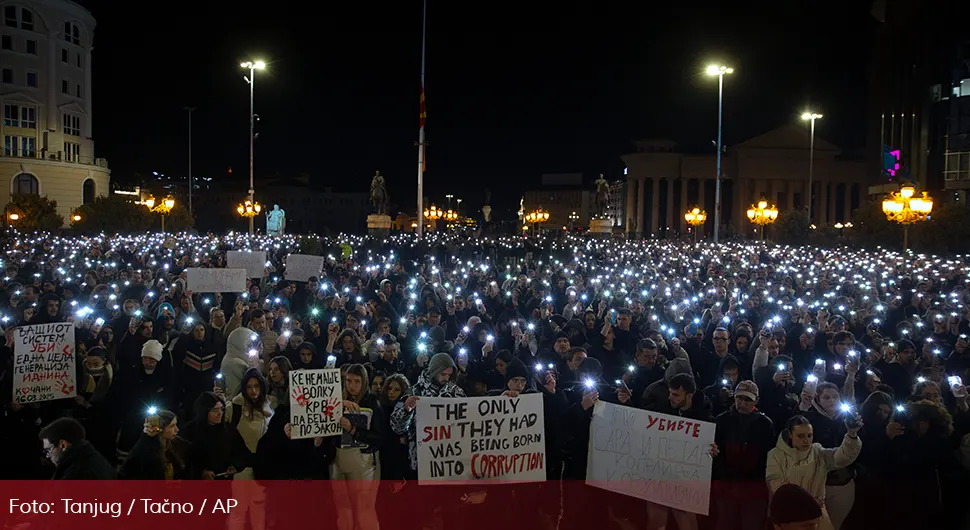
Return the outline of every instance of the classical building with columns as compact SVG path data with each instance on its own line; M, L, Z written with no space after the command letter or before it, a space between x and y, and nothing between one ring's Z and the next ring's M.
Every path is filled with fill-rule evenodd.
M716 164L716 154L691 154L679 152L674 142L665 140L643 140L635 142L637 151L621 156L627 167L625 231L638 236L665 237L688 232L684 214L696 205L707 211L707 223L701 229L701 235L713 231ZM807 207L810 152L810 132L807 126L787 125L724 149L722 160L721 196L722 228L728 233L746 233L752 229L746 217L747 209L761 198L775 204L780 211ZM864 159L853 160L843 155L840 148L819 137L816 132L814 154L812 215L815 224L821 226L850 220L852 211L865 199L867 186Z
M32 194L46 196L57 201L59 213L67 220L72 209L109 192L110 173L106 160L95 156L92 129L92 94L91 63L95 20L86 9L69 0L0 0L0 13L3 17L0 27L0 101L3 110L2 133L4 143L0 158L0 201L6 204L12 194Z

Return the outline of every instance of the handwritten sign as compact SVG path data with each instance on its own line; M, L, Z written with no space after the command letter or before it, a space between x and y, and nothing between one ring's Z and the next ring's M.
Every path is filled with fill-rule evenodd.
M246 291L246 270L237 268L187 268L187 288L197 293L233 293Z
M339 423L343 410L343 400L340 369L318 369L316 370L293 370L289 371L290 383L290 406L292 439L334 436L342 434Z
M237 268L246 269L246 278L262 278L265 270L266 256L266 251L227 251L226 255L228 268Z
M322 256L317 256L297 254L289 254L286 259L286 264L284 274L285 280L300 281L308 281L311 276L319 276L323 267L325 258Z
M710 446L714 443L715 424L656 413L599 401L595 404L590 429L590 441L587 468L587 484L693 513L707 515L709 510L712 461L709 455Z
M14 331L14 354L15 358L13 378L13 401L23 404L76 397L76 373L74 325L70 323L52 323L17 327Z
M445 481L450 484L486 481L507 482L533 482L546 480L546 463L543 404L542 394L521 394L516 399L502 396L471 398L420 398L417 408L417 448L419 485Z

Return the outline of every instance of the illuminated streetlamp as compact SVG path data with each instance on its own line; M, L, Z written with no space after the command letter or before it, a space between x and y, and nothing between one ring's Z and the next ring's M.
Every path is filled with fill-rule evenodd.
M809 183L808 202L808 215L811 220L812 217L812 202L813 190L812 186L813 178L814 150L815 121L823 117L822 114L819 114L811 112L804 112L801 117L804 120L810 120L811 124L810 147Z
M250 219L261 213L262 207L258 202L254 203L247 199L242 203L238 204L236 210L239 215Z
M159 213L161 216L161 230L163 234L166 231L164 226L165 220L165 216L174 208L176 200L169 195L160 202L156 204L156 199L150 196L142 203L152 212Z
M250 149L249 172L250 182L248 198L250 202L254 202L254 142L255 138L254 127L256 116L254 112L254 93L255 71L265 69L266 65L264 61L258 60L254 62L250 61L241 63L240 67L249 69L250 73L249 77L244 77L250 88L250 107L249 111L250 119ZM253 217L249 217L249 232L252 236L254 232L254 224Z
M693 232L694 240L696 243L697 231L698 227L704 224L706 221L707 216L706 211L701 210L699 207L695 207L685 214L685 219L687 223L693 227Z
M715 212L714 223L714 243L718 243L718 237L720 220L721 194L720 175L721 177L722 129L723 99L723 85L724 75L733 73L733 68L720 65L712 65L707 66L706 73L709 75L718 76L718 126L716 164Z
M923 191L920 196L916 196L917 192L916 188L910 184L905 184L896 192L889 193L883 201L882 208L888 220L902 224L904 228L904 253L908 246L908 235L909 225L926 220L932 211L933 207L933 200Z
M525 222L535 225L535 231L538 232L538 225L545 222L549 220L550 216L549 212L545 211L541 207L525 215Z
M423 213L424 217L429 220L433 221L442 218L444 215L444 211L439 209L435 205L431 205L429 209L425 209Z
M777 219L778 213L777 209L773 204L770 208L766 200L760 200L757 205L752 205L747 211L747 216L753 224L760 226L761 240L764 241L764 234L765 226L772 223Z

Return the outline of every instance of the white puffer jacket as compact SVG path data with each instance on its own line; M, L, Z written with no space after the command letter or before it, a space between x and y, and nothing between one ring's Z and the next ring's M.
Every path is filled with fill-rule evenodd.
M861 452L862 443L860 439L844 436L841 445L834 449L825 449L818 443L813 444L808 451L801 452L792 447L784 438L784 432L778 438L776 445L768 454L766 478L772 493L782 485L788 483L798 485L805 489L824 505L825 497L825 485L828 472L846 467L852 464Z

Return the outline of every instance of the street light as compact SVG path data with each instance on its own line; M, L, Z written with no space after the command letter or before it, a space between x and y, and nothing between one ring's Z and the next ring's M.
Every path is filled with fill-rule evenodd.
M734 68L712 64L707 67L706 73L709 75L714 75L718 76L718 130L716 150L717 149L715 201L714 234L714 242L718 243L718 237L720 220L721 200L721 185L720 181L721 171L722 131L723 99L723 80L725 74L733 74Z
M808 192L808 214L810 221L812 218L812 204L813 190L812 186L813 180L814 146L815 121L823 117L822 114L819 114L811 112L804 112L801 117L804 120L810 120L811 124L810 145L809 183Z
M753 224L760 226L761 240L764 241L764 234L765 226L772 223L777 219L778 213L777 209L773 204L770 208L766 200L760 200L757 205L752 205L747 212L747 216Z
M150 197L144 200L143 204L152 212L159 213L161 216L161 230L163 234L165 231L165 216L175 207L175 200L172 196L167 196L160 202L156 204L156 200L154 197Z
M458 218L458 214L456 211L449 209L443 215L443 216L446 221L453 222L457 220Z
M908 247L908 235L909 225L926 220L932 211L933 207L933 201L924 190L920 196L916 196L917 190L912 184L904 184L898 192L892 192L883 200L882 209L888 220L902 224L904 228L904 253Z
M440 219L444 215L444 211L439 209L435 205L431 205L429 209L424 209L424 217L430 220L435 220Z
M254 142L255 138L254 127L255 118L254 107L254 91L255 71L264 69L266 65L264 61L258 60L254 62L250 60L239 65L250 70L250 74L248 78L244 76L244 78L250 86L250 107L249 111L250 119L250 147L249 174L250 182L248 198L250 202L254 202ZM254 224L253 217L249 217L249 232L252 236L254 232Z
M17 221L20 219L20 215L16 213L10 213L9 216L8 215L10 221Z
M238 204L236 210L239 215L250 219L261 213L262 207L259 203L254 203L247 199L242 203Z
M694 240L696 243L697 232L697 228L705 223L707 216L706 211L701 210L699 207L695 207L685 214L685 219L687 223L693 227L693 232Z
M570 230L574 230L576 223L580 220L580 215L576 213L578 212L572 211L568 217L570 221Z
M537 208L537 209L525 215L525 222L535 225L535 230L538 234L538 224L543 223L549 220L550 216L549 212L546 211L541 208Z

